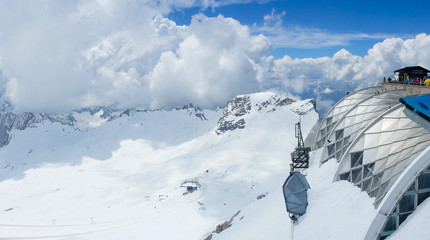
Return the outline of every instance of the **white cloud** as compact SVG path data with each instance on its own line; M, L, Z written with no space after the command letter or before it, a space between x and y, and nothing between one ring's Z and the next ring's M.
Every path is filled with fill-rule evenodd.
M128 15L140 4L131 1L127 4L122 4L117 1L100 1L96 2L72 1L65 3L54 1L14 1L0 6L0 28L4 34L0 38L0 55L2 59L2 72L15 83L7 85L7 95L18 110L57 111L87 105L106 103L106 93L114 91L113 84L106 79L101 80L95 76L91 65L86 62L83 54L86 48L104 40L104 36L121 32L123 28L129 31L138 26L140 34L149 33L153 31L148 23L152 22L152 18L157 12L147 7L140 7L139 15L133 16Z
M250 36L248 28L239 24L236 20L219 16L215 18L208 18L204 16L195 16L192 21L189 29L192 34L186 37L175 52L164 52L151 75L151 90L155 96L151 104L153 107L166 106L170 105L174 102L186 101L197 102L203 106L224 105L226 100L238 94L259 90L259 84L255 67L264 55L271 50L269 42L262 36Z
M284 11L281 13L280 14L276 13L275 9L272 9L272 11L270 15L269 14L264 16L264 25L266 28L275 27L273 28L278 28L282 26L283 21L282 19L286 12Z
M316 48L332 46L347 46L351 41L358 40L364 40L368 39L377 40L381 40L394 37L393 34L378 33L374 34L360 33L335 33L322 29L291 24L284 23L283 18L286 14L286 12L277 13L273 8L271 13L264 16L264 22L262 26L255 24L252 27L252 31L256 33L261 33L268 37L273 45L274 47L293 48ZM412 37L410 36L401 36L404 37Z
M286 56L281 59L276 60L272 58L269 64L273 66L264 74L273 84L280 84L285 88L297 93L301 93L315 83L327 81L334 82L340 81L344 84L350 84L347 82L353 82L359 85L364 86L373 85L381 81L383 77L393 76L393 71L406 66L411 66L420 65L426 68L430 68L430 36L425 34L421 34L412 39L403 40L399 38L390 38L376 44L369 50L367 55L363 57L353 55L344 48L331 57L296 59ZM298 86L293 85L298 84Z
M1 70L8 78L6 95L18 111L57 111L94 105L116 105L120 107L131 107L135 106L152 107L176 106L191 102L207 107L222 105L230 98L237 94L259 90L259 62L271 49L269 41L263 35L251 36L248 27L233 19L220 16L211 19L201 15L194 17L190 26L178 26L160 14L166 9L157 10L152 7L158 1L87 1L68 2L68 6L64 6L54 1L33 1L28 5L11 2L0 7L0 28L3 32L0 42ZM24 19L17 15L2 13L15 12L19 10L28 13ZM187 1L175 2L176 6L188 5ZM168 2L163 2L166 6L171 7Z
M132 0L128 1L110 0L88 1L79 0L63 3L48 0L30 1L9 1L0 5L0 68L4 89L0 90L0 94L6 95L17 111L62 111L86 106L103 105L116 105L120 107L157 107L176 106L191 102L207 107L222 105L233 96L276 87L282 90L301 93L312 88L311 84L320 82L353 81L362 85L371 85L383 78L392 75L393 70L410 65L420 65L430 68L430 37L423 33L411 39L389 38L375 45L364 57L356 56L343 49L331 57L299 59L292 59L289 55L279 60L267 55L272 48L268 38L260 34L253 34L249 27L242 25L234 19L221 16L210 18L203 15L194 16L189 26L180 26L161 15L172 8L194 5L198 1L146 1ZM274 11L266 17L266 26L278 27L284 13L278 14ZM325 39L305 32L302 37L308 34L310 39ZM197 4L216 4L220 2L201 1ZM292 39L293 44L298 39Z
M393 37L393 35L387 34L375 34L353 33L334 33L321 29L298 26L282 27L254 27L254 31L263 33L269 38L275 47L294 48L316 48L334 46L347 46L351 41L358 40L364 40L368 39L377 40L381 40Z
M177 9L193 7L199 7L203 9L212 8L212 9L224 6L236 4L246 4L255 2L256 3L262 4L278 0L161 0L163 1L155 0L147 0L149 6L160 10L165 13L170 11L173 9Z

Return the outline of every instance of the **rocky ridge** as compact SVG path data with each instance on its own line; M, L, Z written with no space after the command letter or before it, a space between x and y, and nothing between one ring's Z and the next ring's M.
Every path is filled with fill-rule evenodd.
M126 116L130 116L136 113L142 112L146 113L158 111L186 111L189 116L198 117L202 122L207 120L203 110L199 106L190 103L183 106L169 109L130 109L119 111L112 108L96 107L83 108L79 110L66 114L59 114L37 113L26 112L21 114L13 113L10 109L6 107L0 110L0 148L6 146L11 140L13 130L24 130L27 128L37 127L37 124L47 121L73 127L75 130L84 131L92 128L83 129L80 126L84 120L75 118L81 114L93 117L95 116L104 122L109 121ZM252 100L257 96L253 94L236 96L233 100L228 101L221 117L218 121L215 132L220 135L226 132L245 128L246 124L246 116L250 114L254 111L262 111L271 112L276 111L277 108L292 105L296 100L283 96L271 93L263 93L258 99ZM315 109L315 102L312 98L296 108L298 109L291 108L292 111L301 116L311 109ZM302 109L309 109L305 111Z
M133 115L135 113L140 112L169 111L175 110L179 111L183 110L187 111L189 116L194 116L202 120L207 120L203 110L199 106L192 104L185 104L182 108L162 109L147 110L135 109L128 109L123 111L119 111L112 108L98 107L92 107L84 108L65 114L31 113L33 112L16 113L12 112L10 108L3 107L0 111L0 148L6 146L12 138L12 130L23 130L30 128L37 127L37 124L47 121L73 127L75 130L82 131L89 130L80 128L78 122L81 119L77 119L75 114L87 114L91 116L95 116L106 121L111 121L120 117Z
M246 124L246 115L250 114L254 111L262 111L271 112L276 111L277 108L282 107L288 106L297 101L296 100L280 95L274 94L270 94L272 95L267 95L260 99L253 101L251 95L243 95L235 97L234 99L228 102L223 114L223 115L218 122L216 133L219 135L223 134L228 131L232 131L237 129L241 129L245 128ZM292 111L300 115L306 114L309 110L304 111L303 113L301 109L314 109L315 105L313 98L312 100L309 100L303 105L296 109L292 109ZM303 106L308 105L310 106Z

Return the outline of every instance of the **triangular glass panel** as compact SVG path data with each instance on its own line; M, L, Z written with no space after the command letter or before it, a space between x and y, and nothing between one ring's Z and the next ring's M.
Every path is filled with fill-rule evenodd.
M327 117L326 120L326 124L329 125L331 124L333 119L331 115L330 117Z
M341 145L346 146L349 144L350 136L346 136L343 140L343 144Z
M401 142L393 142L391 145L390 154L393 154L398 152L402 150L403 148L404 142L400 141Z
M367 178L371 176L372 176L374 167L375 164L373 163L365 165L363 167L363 179Z
M397 125L399 121L399 119L384 119L382 127L382 129L380 130L385 131L392 131L396 129L397 129Z
M372 189L374 189L380 185L382 179L383 173L383 172L379 174L378 174L373 177L372 185Z
M344 180L351 181L350 174L350 172L346 172L348 173L341 174L339 175L339 179L342 180Z
M407 165L406 163L408 162L404 161L401 161L399 162L398 162L396 166L394 168L393 172L391 173L393 177L394 176L401 174L405 169Z
M365 134L364 141L364 149L374 148L378 146L380 141L380 134Z
M397 128L398 129L408 129L412 127L413 127L412 120L411 120L408 118L401 118L400 120L399 118L399 122Z
M369 133L375 133L375 132L379 133L381 131L382 127L382 121L380 120L377 122L371 127L366 131Z
M327 145L327 149L328 155L332 155L333 154L335 149L334 148L335 144L333 143L329 145Z
M383 132L380 134L380 138L378 144L379 145L381 145L391 143L394 138L394 132L392 131L388 132Z
M344 130L342 129L338 130L336 130L335 133L335 139L338 140L342 138L343 138L343 136Z
M379 198L385 195L388 185L388 182L386 182L382 184L378 192L377 198Z
M400 158L400 152L389 156L388 155L387 161L386 168L389 168L395 165L396 165Z
M364 120L360 123L358 131L359 130L361 130L365 128L369 125L370 121L370 119L366 119Z
M355 152L350 154L351 160L351 168L352 168L362 165L363 157L363 151L359 152Z
M343 121L345 126L349 126L353 124L354 122L354 118L349 115L349 116L344 119L344 121Z
M368 191L370 187L371 181L371 179L367 179L369 180L366 180L362 183L361 188L363 191Z
M363 150L364 146L364 136L362 136L364 135L360 136L350 150L350 152L361 151Z
M357 114L361 114L359 115L366 113L367 111L367 106L365 105L360 104L357 108Z
M376 158L377 154L377 148L370 148L372 149L368 149L364 151L363 158L363 163L366 164L374 162L379 158Z
M373 173L374 175L380 173L384 171L386 167L385 168L386 164L386 159L383 159L375 162L374 171Z
M389 118L396 118L396 119L401 117L403 112L403 108L398 108L400 109L397 109L385 115L384 117Z
M349 172L351 168L350 167L350 160L348 155L346 155L346 157L340 164L338 168L338 171L342 173Z
M395 168L395 166L391 166L393 167L387 168L384 170L384 174L382 180L382 182L385 182L391 179L392 179L393 175L392 174Z
M389 154L391 148L391 144L387 144L389 145L382 145L377 148L377 155L374 157L377 159L384 158L382 157L387 157Z
M362 179L362 168L358 168L360 169L353 170L351 173L352 182L355 184L361 181Z

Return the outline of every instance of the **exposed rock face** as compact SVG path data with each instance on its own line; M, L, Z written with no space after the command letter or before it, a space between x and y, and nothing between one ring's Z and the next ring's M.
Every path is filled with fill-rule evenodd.
M13 113L10 108L4 107L0 109L0 148L6 146L12 138L11 133L12 130L23 130L27 128L36 127L37 124L46 121L54 122L73 127L77 130L80 130L77 124L78 120L74 117L73 113L89 113L91 116L99 114L98 117L110 121L119 117L125 116L129 116L137 112L170 111L165 109L147 110L128 109L121 112L110 108L98 107L83 108L79 110L66 114L58 114L36 113L27 112L20 114ZM196 105L192 104L188 104L180 108L176 108L176 110L186 110L189 116L194 116L202 120L207 120L202 109Z
M92 115L96 114L102 110L103 112L100 116L101 118L111 120L117 117L118 116L114 113L117 112L111 108L107 107L103 107L97 106L99 107L89 107L83 108L75 112L81 113L84 112L88 112ZM129 111L128 109L123 112Z
M6 146L10 141L12 137L11 134L11 130L24 130L28 128L36 127L37 124L46 121L54 122L73 127L75 127L77 121L73 115L73 113L79 113L88 112L93 115L103 110L103 114L99 117L101 118L110 120L118 117L114 112L114 111L108 108L98 107L84 108L77 111L71 112L67 114L57 114L39 113L35 113L27 112L19 114L12 112L10 107L5 107L0 110L0 148Z
M245 121L243 118L236 121L232 120L230 121L224 120L220 122L219 123L219 127L216 129L216 133L219 135L226 132L227 131L232 131L236 129L241 129L245 128Z
M241 129L245 128L245 122L244 118L240 118L250 112L252 108L251 103L251 98L248 96L239 96L228 102L223 115L218 122L218 127L216 130L217 135L225 133L227 131L232 131L236 129Z
M299 115L304 115L311 111L316 111L316 104L314 99L310 99L300 106L300 109L292 109L292 111Z
M187 110L190 116L194 114L194 115L202 120L207 120L206 116L205 116L203 111L199 106L189 103L191 104L187 104L182 107L183 110ZM177 110L179 110L178 108Z
M10 132L14 129L21 130L31 127L35 127L36 124L48 120L52 122L57 122L66 125L72 126L76 120L70 115L51 115L44 113L30 113L28 112L20 114L16 114L11 112L4 113L0 113L0 148L6 146L9 142L11 138Z
M5 126L0 125L0 148L8 144L10 140L10 137L7 130Z
M215 233L219 234L220 233L226 229L232 226L233 220L239 215L241 211L240 210L234 214L229 220L217 225L216 229L209 234L204 240L211 240L213 236L214 232ZM242 218L240 220L244 217L242 215Z
M289 105L295 101L295 100L277 95L273 93L267 100L261 101L256 100L255 102L252 102L251 96L247 95L239 96L228 102L223 115L218 122L218 127L215 132L219 135L224 133L228 131L232 131L237 129L241 129L245 128L246 124L245 116L249 114L253 111L276 111L276 108L285 106Z

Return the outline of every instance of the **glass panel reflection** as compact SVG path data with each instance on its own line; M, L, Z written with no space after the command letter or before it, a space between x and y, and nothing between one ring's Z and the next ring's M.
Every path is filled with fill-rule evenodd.
M367 180L362 183L362 190L367 192L369 189L371 181L371 179Z
M363 155L363 151L358 152L352 153L351 154L351 168L362 165Z
M361 168L359 169L353 170L352 173L352 179L353 183L357 183L361 181L361 176L362 170Z
M332 155L334 152L334 144L329 145L327 146L328 154L328 155Z
M399 209L400 213L402 213L409 212L414 210L415 202L415 194L407 194L402 197L399 203Z
M424 173L420 175L418 179L418 186L419 190L424 189L430 189L430 173Z
M390 231L396 230L396 219L397 221L396 216L390 216L387 221L385 226L383 230L383 233L388 232L392 232Z
M383 173L382 173L375 175L373 178L372 189L377 188L375 187L379 186L380 182L381 182L382 176Z
M340 180L348 180L349 182L350 178L349 175L350 177L350 173L349 172L347 173L342 174L338 177L340 177Z
M407 213L405 214L399 215L399 225L402 224L411 213Z
M374 166L376 164L372 163L371 164L365 165L364 168L363 178L366 178L371 176L373 172Z
M344 131L342 128L341 130L337 130L335 133L335 139L338 140L344 137L343 136Z
M420 204L426 199L430 196L430 190L429 192L425 192L421 193L418 194L418 204L417 202L418 206Z
M410 187L407 192L414 192L415 191L416 181L410 186Z

